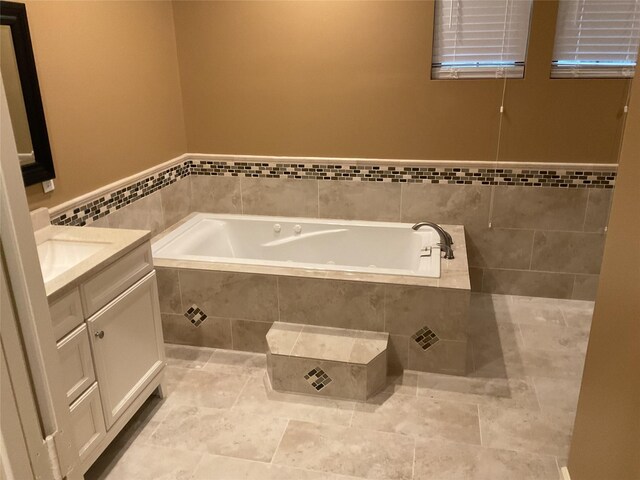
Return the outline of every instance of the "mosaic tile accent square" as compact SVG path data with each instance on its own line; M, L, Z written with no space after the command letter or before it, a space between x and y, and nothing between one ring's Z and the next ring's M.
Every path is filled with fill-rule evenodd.
M196 327L198 327L206 320L207 316L201 309L194 304L185 312L184 316Z
M332 380L321 368L317 367L307 373L304 377L311 386L317 391L319 391L326 387Z
M430 329L426 326L425 326L414 334L411 338L424 350L426 350L432 346L440 340L435 333Z

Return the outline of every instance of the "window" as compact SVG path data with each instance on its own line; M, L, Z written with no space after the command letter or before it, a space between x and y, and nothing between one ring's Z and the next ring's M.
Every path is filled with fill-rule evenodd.
M632 77L637 59L640 34L640 0L561 0L559 6L555 43L552 66L552 78L571 78L575 77L598 78Z
M523 77L528 37L532 0L436 0L432 70L432 78L468 78Z

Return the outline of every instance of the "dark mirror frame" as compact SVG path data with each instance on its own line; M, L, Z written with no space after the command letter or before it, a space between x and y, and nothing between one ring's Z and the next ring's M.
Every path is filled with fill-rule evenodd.
M34 184L55 178L55 173L37 74L27 18L26 8L24 4L6 1L0 1L0 24L10 26L24 101L35 159L35 163L22 166L23 179L26 186Z

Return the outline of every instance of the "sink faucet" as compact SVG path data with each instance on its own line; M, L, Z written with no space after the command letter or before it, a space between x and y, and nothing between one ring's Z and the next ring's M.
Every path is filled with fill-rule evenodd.
M451 235L447 232L439 225L431 222L423 221L424 222L419 222L413 225L412 229L416 231L425 226L430 227L438 233L440 240L439 244L441 248L445 253L444 259L454 259L454 255L451 246L453 242Z

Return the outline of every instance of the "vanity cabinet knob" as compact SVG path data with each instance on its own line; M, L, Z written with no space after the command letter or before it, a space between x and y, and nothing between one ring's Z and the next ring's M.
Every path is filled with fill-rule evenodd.
M100 330L102 331L99 331L95 333L95 338L96 336L99 340L100 339L104 338L104 331Z

